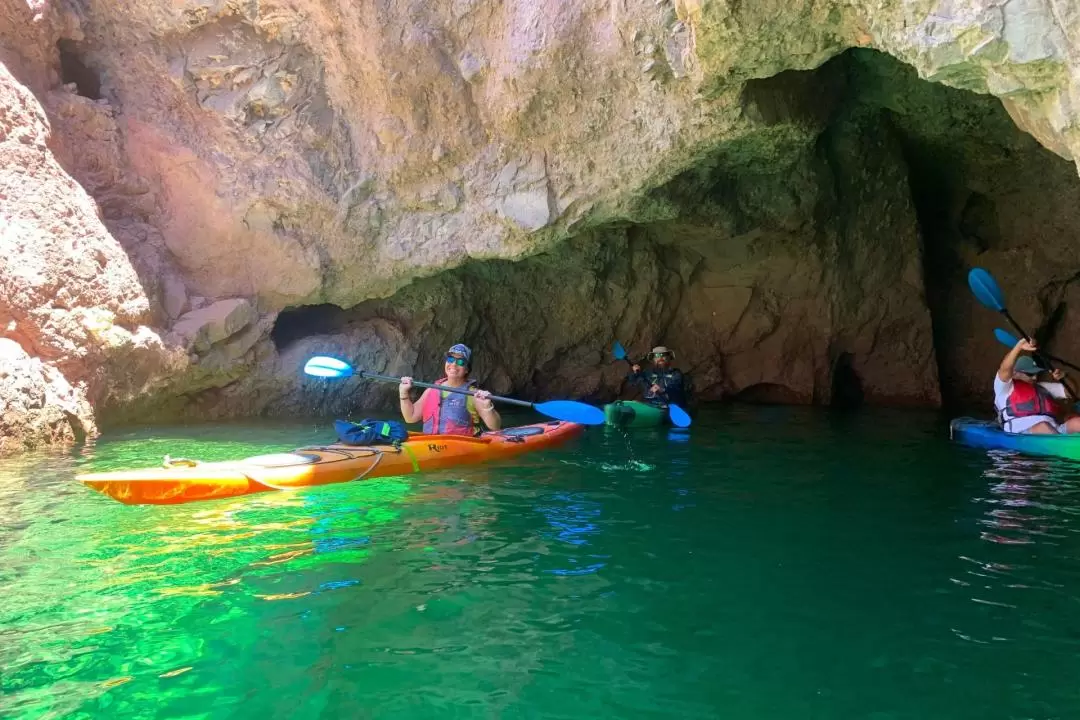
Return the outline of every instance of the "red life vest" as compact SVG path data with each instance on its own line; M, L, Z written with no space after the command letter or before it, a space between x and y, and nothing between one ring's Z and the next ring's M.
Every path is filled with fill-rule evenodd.
M456 393L448 393L444 399L442 390L435 389L426 395L422 407L423 433L430 434L478 435L482 431L478 416L471 411L468 404L470 397ZM447 383L447 377L436 381L437 385ZM465 386L470 389L474 386L475 382L470 380Z
M1005 407L1002 412L1004 420L1010 420L1022 417L1037 416L1049 416L1055 418L1059 415L1060 411L1058 404L1051 394L1044 388L1036 384L1018 380L1013 380L1013 387Z

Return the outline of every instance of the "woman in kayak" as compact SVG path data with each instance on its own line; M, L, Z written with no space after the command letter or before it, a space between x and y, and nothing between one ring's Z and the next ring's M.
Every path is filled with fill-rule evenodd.
M1004 432L1035 434L1075 433L1080 432L1080 417L1067 409L1067 404L1057 402L1070 397L1061 381L1065 374L1056 368L1048 377L1054 382L1047 382L1047 372L1031 357L1020 353L1036 353L1037 345L1022 338L1004 358L994 379L995 406ZM1068 419L1064 421L1059 420L1067 415Z
M633 364L629 378L633 383L642 385L645 402L666 406L670 402L681 406L686 404L686 379L682 372L671 366L675 356L673 351L664 346L653 347L650 356L653 366L645 372L639 364Z
M475 397L427 388L416 404L410 399L412 377L402 377L399 387L400 408L405 423L414 423L423 420L423 432L429 434L477 435L483 431L481 420L491 430L501 429L501 417L495 409L489 392L475 389L476 382L469 378L471 367L471 350L463 344L456 344L447 351L444 368L445 376L435 384L475 390Z

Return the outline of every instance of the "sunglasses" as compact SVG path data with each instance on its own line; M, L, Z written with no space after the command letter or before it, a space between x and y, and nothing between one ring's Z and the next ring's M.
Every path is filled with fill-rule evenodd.
M668 353L654 353L650 356L654 359L671 358L673 353Z
M468 361L464 358L447 355L445 361L448 364L454 364L460 367L467 367Z

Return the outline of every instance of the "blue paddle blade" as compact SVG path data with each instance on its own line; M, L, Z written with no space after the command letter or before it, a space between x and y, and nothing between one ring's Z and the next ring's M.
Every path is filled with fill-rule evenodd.
M999 343L1011 348L1015 346L1019 342L1019 338L1003 329L999 328L995 328L994 334Z
M332 357L322 356L315 356L308 361L304 367L304 373L315 377L332 378L342 378L351 376L353 373L353 368L347 363Z
M614 344L612 352L616 360L623 360L627 357L627 353L625 349L617 340Z
M533 406L538 412L561 421L578 423L588 425L601 425L606 421L603 411L593 406L575 401L561 400L555 400L541 403L537 403Z
M981 268L973 268L968 274L968 284L978 301L983 305L998 312L1002 312L1005 308L1004 297L993 276L987 271Z
M680 407L674 404L669 404L669 417L674 425L681 428L688 427L692 421L689 415Z

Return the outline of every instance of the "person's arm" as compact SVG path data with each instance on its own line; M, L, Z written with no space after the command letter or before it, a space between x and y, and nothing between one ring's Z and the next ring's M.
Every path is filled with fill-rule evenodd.
M1003 382L1007 382L1011 381L1015 365L1022 352L1034 352L1038 349L1035 344L1030 342L1025 339L1020 339L1017 343L1004 357L998 371L997 376Z
M501 430L501 417L498 412L494 409L494 404L490 397L490 393L482 390L477 390L474 399L474 406L481 419L489 430Z
M431 389L426 389L422 394L419 401L415 403L411 400L410 393L412 385L412 379L409 377L403 377L399 389L399 399L400 409L403 419L407 423L414 423L419 422L422 418L422 411L427 393L434 391Z

